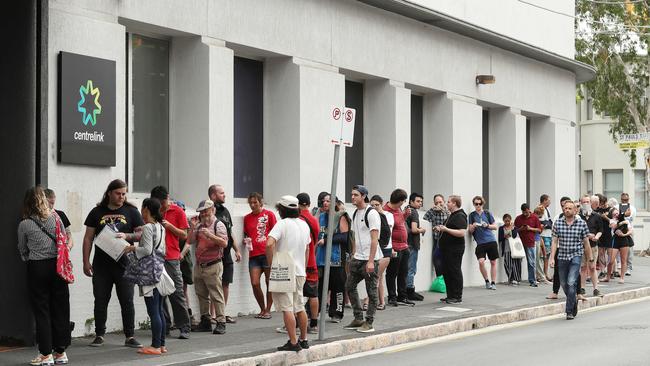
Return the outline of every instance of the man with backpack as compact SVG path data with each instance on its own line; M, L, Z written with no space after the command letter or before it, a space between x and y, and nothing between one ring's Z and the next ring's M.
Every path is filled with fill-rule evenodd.
M497 229L494 217L490 212L484 209L485 201L483 197L479 196L475 196L472 201L475 211L471 212L469 216L469 230L476 242L477 246L475 250L475 254L479 264L479 269L485 281L485 288L491 290L496 290L497 261L499 257L498 246L493 230ZM490 262L491 270L490 272L491 282L488 278L488 274L484 266L486 254Z
M368 205L368 189L362 185L352 187L351 200L356 209L353 215L352 226L355 237L355 244L349 266L350 270L345 286L352 304L354 313L354 320L344 328L354 330L363 333L374 332L373 322L378 301L377 286L377 279L378 261L382 256L378 241L381 224L380 215ZM369 299L364 322L364 313L356 285L364 279Z

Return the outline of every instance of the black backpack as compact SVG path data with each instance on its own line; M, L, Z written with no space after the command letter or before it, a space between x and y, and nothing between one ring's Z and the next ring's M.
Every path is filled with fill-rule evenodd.
M385 249L390 241L391 235L391 230L386 218L385 214L378 212L380 219L381 224L378 241L381 249ZM376 210L372 207L369 207L366 211L364 217L364 221L367 228L369 228L368 219L368 213L372 210ZM353 217L353 221L355 218L358 210L355 210Z

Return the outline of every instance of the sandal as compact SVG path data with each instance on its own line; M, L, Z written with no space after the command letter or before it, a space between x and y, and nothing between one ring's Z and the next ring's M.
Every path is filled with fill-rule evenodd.
M236 324L235 323L237 322L236 319L229 316L224 317L226 318L226 323Z
M272 315L270 313L266 313L264 314L259 316L258 318L261 319L272 319Z
M364 303L362 307L363 312L364 311L367 311L368 308L368 304Z
M376 308L376 310L385 310L385 304L378 304Z

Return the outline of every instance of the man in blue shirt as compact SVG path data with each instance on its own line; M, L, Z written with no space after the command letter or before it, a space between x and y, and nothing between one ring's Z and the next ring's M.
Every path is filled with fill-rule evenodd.
M497 259L499 258L498 247L493 230L498 229L493 216L490 212L483 210L485 202L482 196L477 196L472 199L475 211L471 212L468 219L469 223L469 230L477 244L475 252L479 265L479 269L485 281L485 288L491 290L496 290L495 284L497 269ZM491 281L488 279L488 275L484 265L486 254L490 261L491 267L490 275Z

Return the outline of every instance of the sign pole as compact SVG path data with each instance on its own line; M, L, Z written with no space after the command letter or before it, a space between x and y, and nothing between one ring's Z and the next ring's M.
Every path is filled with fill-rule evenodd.
M330 262L332 250L332 242L335 225L334 220L336 201L336 191L338 174L340 143L334 146L334 156L332 182L330 193L330 204L328 216L328 220L325 261L325 265L323 277L323 284L321 298L319 320L319 327L318 340L324 340L325 337L324 332L325 317L328 295L327 297L328 292L330 268ZM330 306L336 306L336 304L330 304Z

